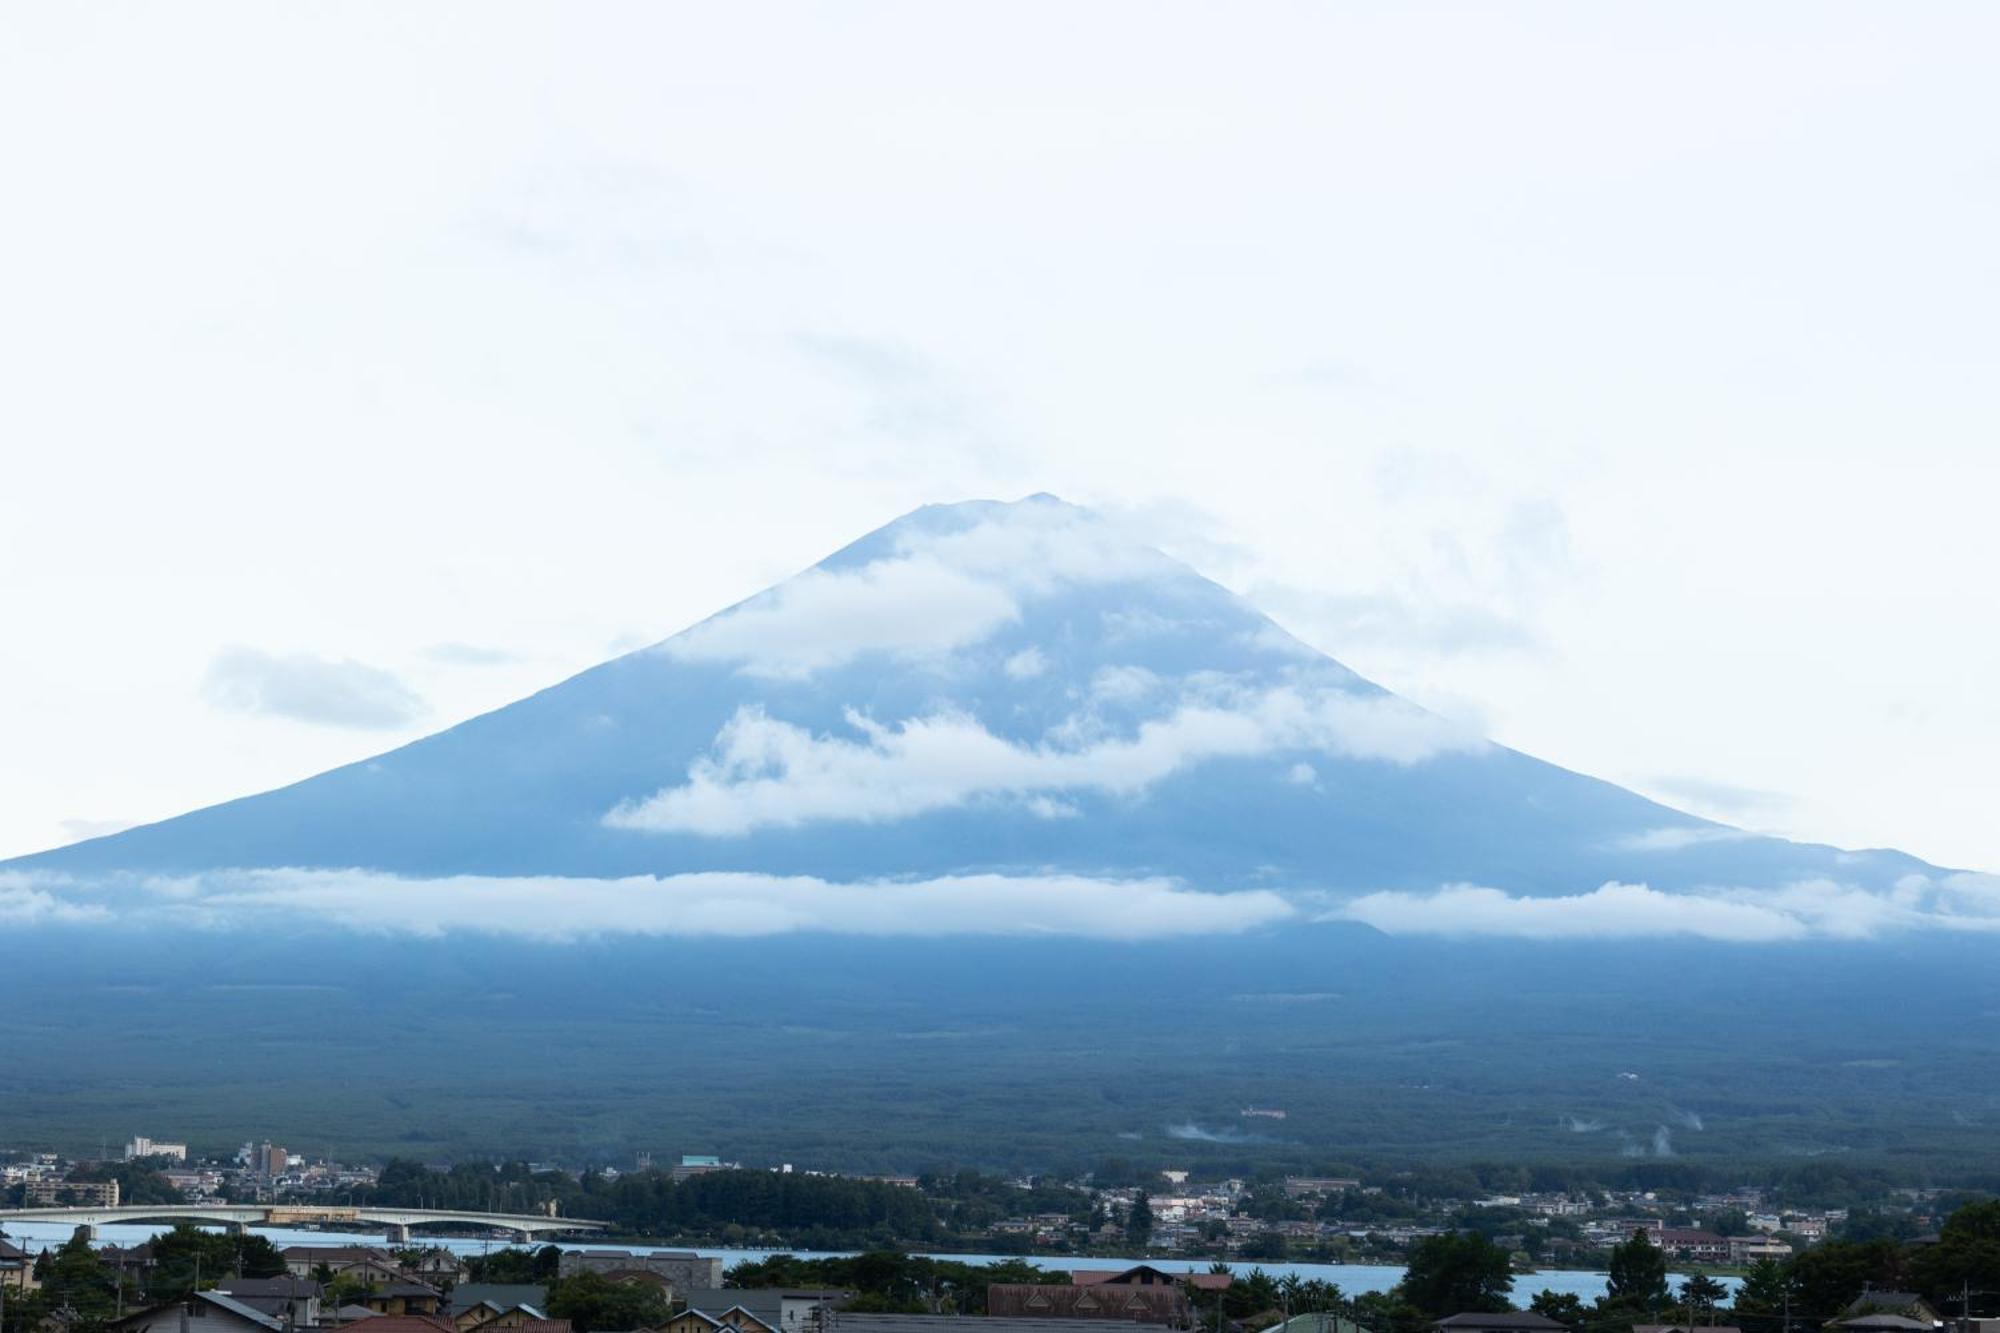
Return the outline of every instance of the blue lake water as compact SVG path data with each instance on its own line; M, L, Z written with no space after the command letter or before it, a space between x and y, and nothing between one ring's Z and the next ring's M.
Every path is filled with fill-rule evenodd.
M1349 1296L1387 1290L1403 1277L1401 1265L1248 1262L1232 1261L1229 1269L1244 1274L1257 1267L1277 1277L1290 1274L1332 1282ZM1605 1292L1606 1274L1597 1270L1546 1269L1516 1277L1514 1292L1515 1303L1525 1306L1530 1298L1544 1289L1576 1295L1587 1303ZM383 1245L380 1232L323 1231L288 1228L255 1228L276 1245ZM1211 1260L1030 1256L1045 1267L1117 1268L1145 1262L1169 1272L1207 1271ZM70 1237L73 1228L59 1223L18 1223L5 1228L10 1239L31 1250L59 1245ZM131 1246L167 1228L151 1224L120 1224L98 1228L98 1243ZM506 1247L509 1242L461 1237L432 1237L419 1234L415 1243L439 1245L461 1255L475 1255ZM725 1268L746 1260L761 1260L781 1252L806 1257L826 1257L821 1252L760 1249L699 1248L699 1253L722 1258ZM562 1249L619 1248L641 1251L690 1248L583 1241L556 1242ZM932 1254L934 1258L981 1264L1024 1257L974 1254ZM1740 1282L1734 1277L1719 1278L1733 1295ZM1673 1275L1677 1286L1682 1274Z

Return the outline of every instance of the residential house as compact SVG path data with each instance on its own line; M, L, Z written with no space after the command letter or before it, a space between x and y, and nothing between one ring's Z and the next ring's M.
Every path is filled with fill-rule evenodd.
M375 1264L391 1279L402 1276L393 1255L381 1247L361 1246L299 1246L286 1247L281 1253L290 1274L300 1277L315 1277L322 1267L331 1275L358 1264Z
M184 1301L178 1300L150 1307L112 1321L106 1327L113 1333L283 1333L284 1326L281 1321L220 1293L205 1291L196 1293Z
M1231 1279L1228 1274L1186 1273L1174 1275L1148 1264L1122 1270L1074 1270L1071 1284L991 1284L987 1292L988 1318L1075 1319L1113 1319L1185 1328L1191 1319L1187 1290L1226 1287Z
M549 1317L540 1307L524 1304L518 1304L496 1312L489 1312L482 1306L468 1312L471 1322L463 1322L468 1316L454 1318L454 1325L464 1333L480 1330L486 1333L510 1333L547 1322Z
M386 1315L378 1314L364 1319L361 1325L369 1333L455 1333L449 1322L439 1317L419 1315Z
M775 1329L739 1305L732 1306L713 1313L692 1307L684 1309L659 1326L657 1333L776 1333Z
M218 1282L215 1290L248 1307L278 1319L287 1326L315 1325L320 1322L323 1288L316 1280L288 1275L269 1278L226 1277Z
M1331 1312L1324 1311L1296 1315L1283 1322L1264 1329L1261 1333L1368 1333L1368 1331L1352 1321Z
M1872 1312L1872 1315L1853 1315L1847 1319L1829 1319L1824 1326L1831 1333L1931 1333L1939 1326L1926 1319L1913 1319L1908 1315L1884 1315Z
M1221 1290L1231 1285L1233 1278L1229 1273L1190 1272L1170 1273L1148 1264L1142 1264L1127 1269L1117 1270L1071 1270L1072 1283L1081 1286L1106 1285L1131 1286L1183 1285L1198 1290Z
M429 1285L404 1279L387 1282L371 1288L354 1298L354 1302L380 1315L441 1317L444 1309L444 1295ZM343 1277L351 1270L342 1270Z
M705 1288L720 1288L723 1284L723 1264L720 1258L706 1258L690 1251L663 1251L641 1252L605 1249L563 1251L559 1264L559 1276L567 1277L585 1271L608 1275L618 1270L651 1272L663 1278L677 1291Z
M517 1310L534 1312L524 1317L543 1318L547 1300L547 1287L534 1284L505 1284L467 1283L453 1288L448 1298L447 1317L461 1333Z
M1567 1333L1566 1326L1558 1321L1532 1312L1520 1311L1510 1311L1499 1313L1461 1313L1434 1322L1430 1327L1440 1333Z
M782 1333L811 1333L823 1320L823 1312L840 1310L853 1298L854 1292L834 1289L760 1288L691 1289L679 1294L680 1300L689 1307L710 1312L740 1306L763 1324Z
M35 1255L5 1240L0 1238L0 1288L12 1289L24 1292L35 1290L40 1286L34 1274Z
M459 1257L443 1247L433 1247L423 1251L415 1260L401 1264L403 1272L414 1279L442 1289L452 1287L466 1279L469 1271Z
M1846 1308L1845 1315L1851 1318L1877 1313L1899 1315L1928 1324L1935 1325L1943 1322L1939 1312L1926 1301L1920 1294L1906 1291L1867 1289Z
M830 1314L824 1333L960 1333L971 1323L982 1333L1076 1333L1076 1321L1066 1318L988 1317L971 1320L959 1315L923 1315L841 1311Z

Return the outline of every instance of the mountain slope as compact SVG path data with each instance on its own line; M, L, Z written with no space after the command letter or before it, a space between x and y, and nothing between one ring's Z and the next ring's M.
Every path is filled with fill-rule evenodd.
M15 870L158 874L263 867L359 867L408 876L623 876L725 871L857 880L980 872L1168 877L1205 890L1262 887L1337 894L1471 882L1532 894L1585 892L1610 879L1664 888L1769 887L1825 878L1878 890L1929 868L1911 858L1750 838L1474 737L1407 704L1299 642L1235 596L1073 505L1036 496L1017 503L925 507L845 548L809 571L658 645L611 661L521 701L400 749L281 789L9 863Z

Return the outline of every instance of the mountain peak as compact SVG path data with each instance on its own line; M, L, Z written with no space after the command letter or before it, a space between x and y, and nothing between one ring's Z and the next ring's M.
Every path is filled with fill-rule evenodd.
M1002 874L1019 894L1051 876L1241 892L1235 907L1269 912L1271 891L1327 898L1483 884L1522 894L1583 894L1609 881L1672 888L1784 884L1821 877L1887 883L1921 865L1893 855L1854 857L1741 834L1495 745L1376 686L1288 634L1240 598L1089 509L1040 493L1017 500L924 505L800 573L667 639L420 742L281 789L19 862L73 872L191 873L367 868L396 876L476 876L516 886L535 875L606 882L621 876L808 876L851 884Z

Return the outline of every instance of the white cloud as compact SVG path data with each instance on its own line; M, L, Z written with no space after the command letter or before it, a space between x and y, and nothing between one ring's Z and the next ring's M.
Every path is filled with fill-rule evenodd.
M1466 884L1447 885L1432 893L1380 892L1359 897L1327 914L1327 918L1358 921L1394 935L1483 936L1554 939L1690 936L1721 941L1760 942L1816 938L1864 939L1901 931L1926 930L2000 932L2000 877L1960 874L1936 880L1913 874L1885 892L1820 880L1803 881L1775 889L1708 888L1686 893L1667 893L1642 884L1607 883L1587 893L1554 897L1512 895L1495 888Z
M26 876L0 872L0 924L10 925L61 924L95 922L109 919L110 913L100 905L69 901L33 884Z
M134 827L138 821L117 819L99 819L76 818L59 821L68 842L79 842L94 838L106 836Z
M935 657L977 642L1020 615L1017 601L1006 587L974 577L930 557L909 557L874 562L854 570L812 569L667 641L660 650L683 660L737 662L747 674L771 677L802 677L873 652L908 658Z
M1722 940L1765 941L1798 938L1809 933L1803 923L1777 910L1744 903L1662 892L1644 885L1608 883L1588 893L1561 897L1512 896L1498 889L1466 884L1447 886L1429 894L1383 892L1368 894L1343 906L1334 915L1371 925L1389 934L1508 936L1535 938L1586 938L1641 937L1684 934Z
M1131 704L1139 702L1154 693L1162 684L1160 677L1146 668L1134 665L1111 665L1100 668L1094 673L1089 686L1090 697L1095 702L1118 704Z
M1020 616L1023 602L1067 586L1152 577L1176 568L1170 560L1095 515L1052 499L1035 499L992 508L986 516L955 532L928 527L922 510L894 533L893 553L855 567L816 567L667 641L660 650L683 660L734 662L751 675L796 679L875 653L914 659L936 658L976 643Z
M1287 781L1295 785L1311 785L1317 781L1318 773L1311 765L1302 761L1293 764L1287 773Z
M1672 851L1698 845L1744 841L1761 836L1744 830L1715 826L1667 826L1652 829L1617 839L1613 845L1622 850L1645 851Z
M424 657L441 664L455 666L494 666L515 664L521 660L520 655L508 650L489 646L452 641L434 643L424 649Z
M1141 723L1132 735L1071 746L1017 744L995 735L971 715L947 711L886 726L851 711L847 720L860 737L819 736L756 709L741 709L719 733L712 754L691 766L687 783L613 808L603 821L616 828L726 836L823 820L882 822L962 805L979 798L1090 791L1119 795L1135 794L1189 765L1213 758L1255 756L1293 748L1407 764L1447 751L1478 749L1485 742L1389 696L1281 687L1257 693L1184 700L1173 713ZM1076 733L1066 723L1051 734Z
M1163 879L1111 880L1059 875L1020 876L982 875L840 883L813 878L725 872L606 879L552 876L411 878L369 871L283 869L237 870L145 881L150 899L132 910L137 917L222 928L257 925L275 914L371 931L434 936L460 931L558 940L615 934L747 937L806 932L880 936L932 936L962 934L1074 936L1119 940L1241 932L1288 918L1295 909L1270 890L1204 894ZM6 889L0 885L0 921L5 919Z
M1008 657L1003 664L1003 671L1011 678L1019 680L1031 679L1041 675L1047 670L1048 664L1047 658L1038 647L1032 645Z
M203 698L218 708L257 715L282 717L324 725L368 729L391 729L410 724L428 711L422 699L388 671L356 661L327 659L308 654L277 655L242 646L231 646L218 653L207 670L201 688Z

